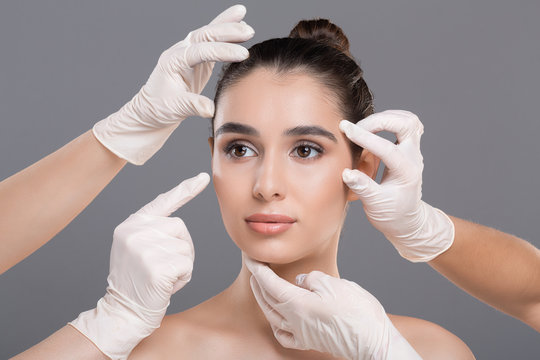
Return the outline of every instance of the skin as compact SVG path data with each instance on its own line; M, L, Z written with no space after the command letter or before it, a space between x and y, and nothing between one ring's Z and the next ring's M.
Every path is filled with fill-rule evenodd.
M104 147L89 130L54 152L10 177L0 182L0 255L0 274L21 261L50 240L74 219L105 187L127 163ZM107 358L92 342L71 326L66 325L33 347L18 355L13 359L86 359L101 360Z
M110 358L105 355L86 337L70 325L66 325L39 343L12 358L12 360L41 360L45 359L66 360L78 359L79 360L106 360Z
M103 189L118 173L127 162L113 154L99 142L89 130L53 153L6 179L0 182L0 257L0 274L4 272L42 246L58 233L78 215Z
M281 277L293 284L297 274L318 270L339 278L337 251L340 233L346 214L347 204L358 198L342 181L341 174L344 168L357 168L374 178L379 160L366 150L354 160L347 139L337 126L343 115L326 89L309 76L300 73L278 77L271 70L257 69L225 92L217 107L214 126L216 133L209 141L212 153L213 181L226 229L234 243L245 253L255 259L267 263ZM228 288L214 297L184 312L165 317L161 327L137 346L129 358L134 359L156 357L167 359L180 355L186 358L207 358L219 353L222 359L333 359L330 355L317 352L287 349L281 346L274 337L270 325L253 297L249 282L250 273L243 263L238 277ZM389 315L396 327L424 358L451 359L469 359L474 358L466 345L452 334L434 324L418 319ZM297 220L290 229L277 235L263 235L252 230L245 222L246 217L255 213L284 214ZM307 125L320 127L333 135L335 141L324 136L311 134L290 136L283 134L293 128ZM230 122L252 127L259 134L250 134L219 130L230 129Z
M455 237L453 245L446 251L428 263L432 267L466 292L501 311L518 319L540 333L540 275L540 250L528 242L513 235L462 219L450 216L455 226Z

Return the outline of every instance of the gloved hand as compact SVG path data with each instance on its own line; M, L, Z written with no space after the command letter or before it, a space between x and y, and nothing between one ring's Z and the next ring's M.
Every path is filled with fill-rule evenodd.
M270 324L277 340L283 347L301 350L313 350L329 353L335 356L356 360L365 359L399 359L403 360L422 359L418 354L393 325L382 306L375 297L355 283L344 279L335 278L320 271L297 275L297 287L278 276L266 265L243 255L245 264L252 274L250 281L255 298Z
M113 359L126 359L135 346L159 327L167 309L171 295L183 287L191 278L194 256L194 247L189 233L181 218L168 216L201 192L210 181L209 174L202 173L197 176L184 181L173 189L160 195L155 199L130 216L115 229L110 259L110 272L107 280L108 284L105 296L98 301L96 308L82 313L73 321L69 323L82 333L106 355Z
M243 5L234 5L220 14L209 24L189 33L187 37L162 53L155 68L146 83L134 97L117 112L96 123L93 128L94 135L101 143L116 155L136 165L142 165L161 148L170 135L186 117L195 116L210 118L214 115L214 101L204 96L199 95L210 78L215 61L242 61L249 56L248 50L240 45L231 43L246 41L254 35L254 30L242 20L247 10Z
M342 175L343 181L359 196L366 214L371 224L385 235L403 257L413 262L425 262L433 259L445 251L453 244L455 231L453 223L445 213L422 201L422 182L423 158L420 149L420 139L424 130L423 125L415 114L401 110L389 110L371 115L355 124L345 120L341 121L340 128L350 140L374 154L382 160L386 166L381 183L377 183L367 175L358 170L345 169ZM396 134L399 143L395 144L373 133L386 130Z

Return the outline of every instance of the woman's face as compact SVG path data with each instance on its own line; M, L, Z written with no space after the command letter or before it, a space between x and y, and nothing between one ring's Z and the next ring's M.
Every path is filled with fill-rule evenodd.
M344 218L347 201L353 199L341 177L343 169L354 167L351 152L345 136L338 128L342 116L330 97L324 94L326 89L309 76L302 74L276 76L271 70L261 68L256 70L225 91L220 99L215 116L212 162L213 180L223 219L227 232L239 248L252 258L266 263L283 264L293 262L302 258L320 255L336 246Z

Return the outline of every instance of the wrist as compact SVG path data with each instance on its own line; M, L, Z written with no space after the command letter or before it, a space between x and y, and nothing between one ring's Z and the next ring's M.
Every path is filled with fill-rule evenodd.
M424 220L416 233L406 238L402 238L392 241L402 257L412 262L427 262L433 259L450 248L453 243L455 235L455 228L453 223L449 217L442 211L422 201L421 208Z
M384 357L375 357L375 359L398 360L421 360L421 357L412 346L395 327L391 321L389 321L389 329L388 340L384 352Z
M69 323L92 342L99 350L112 359L126 359L137 344L143 339L150 335L159 326L167 308L157 311L148 310L134 304L129 300L118 295L119 293L107 288L107 294L98 301L96 308L81 313L76 319Z
M179 123L174 123L167 126L159 126L151 121L140 119L142 115L141 111L137 111L137 107L151 106L148 104L140 104L147 101L142 100L142 96L140 93L135 95L132 99L116 112L101 120L94 124L92 131L96 139L104 146L117 156L135 165L142 165L160 149L175 129L178 127Z

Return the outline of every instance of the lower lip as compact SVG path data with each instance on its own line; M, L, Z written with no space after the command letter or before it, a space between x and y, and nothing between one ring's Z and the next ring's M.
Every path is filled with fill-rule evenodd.
M259 233L263 234L272 235L281 233L289 229L294 223L275 223L255 222L247 221L248 226L253 230Z

